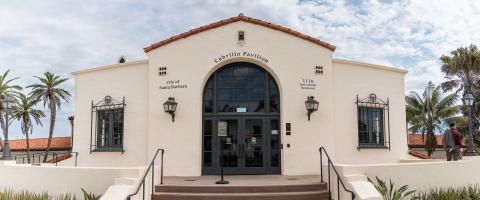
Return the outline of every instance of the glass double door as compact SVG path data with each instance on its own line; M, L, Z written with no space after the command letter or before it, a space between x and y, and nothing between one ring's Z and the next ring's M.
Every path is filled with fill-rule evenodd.
M280 144L279 121L278 117L266 116L268 117L235 117L217 117L210 119L204 119L204 123L203 174L218 174L223 161L224 171L225 174L276 174L280 173Z

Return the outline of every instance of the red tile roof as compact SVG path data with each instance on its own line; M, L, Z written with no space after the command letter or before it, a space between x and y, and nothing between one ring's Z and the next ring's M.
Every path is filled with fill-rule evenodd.
M409 154L415 157L422 159L432 159L430 158L426 155L423 154L419 152L413 151L409 151Z
M421 134L408 134L408 146L411 147L419 148L424 147L424 139ZM442 141L443 135L435 135L437 144L437 147L441 147L442 145Z
M191 30L169 38L154 44L148 47L144 48L145 54L157 48L180 39L186 38L195 34L208 30L232 23L240 21L246 22L262 26L269 28L289 34L316 44L326 48L332 51L336 50L336 47L328 43L307 35L301 33L288 28L284 27L274 24L261 20L245 16L241 13L240 15L213 23L197 28Z
M408 146L412 148L423 148L424 146L424 140L421 134L408 134ZM436 140L437 144L436 148L441 148L443 147L442 144L443 135L435 135ZM465 146L465 142L466 141L462 140L462 145Z
M53 137L52 139L51 146L50 150L66 150L71 149L72 145L71 144L71 137ZM48 138L32 138L34 139L30 139L30 150L35 151L41 151L46 149L48 141ZM20 139L18 140L11 140L10 139L9 144L11 151L26 151L26 140L24 139ZM2 148L0 144L0 146L0 151Z

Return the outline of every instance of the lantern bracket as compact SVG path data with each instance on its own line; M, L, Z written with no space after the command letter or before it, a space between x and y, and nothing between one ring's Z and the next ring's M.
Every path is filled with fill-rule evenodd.
M307 101L306 99L305 104L307 111L308 121L310 121L310 117L312 113L318 110L319 102L315 100L314 96L307 96Z
M171 115L172 119L172 122L174 122L175 117L175 113L177 106L178 103L176 102L174 97L169 97L167 101L163 103L164 109L165 112Z

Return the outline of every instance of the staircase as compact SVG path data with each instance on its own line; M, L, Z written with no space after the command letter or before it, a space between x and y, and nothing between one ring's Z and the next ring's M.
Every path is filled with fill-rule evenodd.
M223 200L227 199L232 200L328 200L328 192L326 183L309 183L307 184L281 185L202 185L156 185L154 194L152 196L152 200Z

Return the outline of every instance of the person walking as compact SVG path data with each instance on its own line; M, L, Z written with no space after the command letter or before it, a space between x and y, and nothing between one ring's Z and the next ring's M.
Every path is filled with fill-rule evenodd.
M449 129L445 130L442 140L443 146L445 150L447 159L447 161L455 161L459 160L460 155L461 137L460 133L459 132L456 128L456 127L455 123L450 123L449 127L451 127Z

